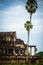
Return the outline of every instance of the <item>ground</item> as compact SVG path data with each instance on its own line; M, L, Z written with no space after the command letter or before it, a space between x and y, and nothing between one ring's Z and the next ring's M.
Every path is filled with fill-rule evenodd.
M43 65L43 63L37 63L39 64L34 63L36 64L0 64L1 65Z

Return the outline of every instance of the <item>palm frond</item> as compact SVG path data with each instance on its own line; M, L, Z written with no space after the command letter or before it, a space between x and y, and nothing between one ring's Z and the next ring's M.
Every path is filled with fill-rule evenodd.
M26 29L27 30L32 29L33 26L30 21L26 21L26 24L25 22L24 26Z
M28 12L34 14L32 13L36 13L35 12L38 7L37 1L35 0L27 0L25 7Z

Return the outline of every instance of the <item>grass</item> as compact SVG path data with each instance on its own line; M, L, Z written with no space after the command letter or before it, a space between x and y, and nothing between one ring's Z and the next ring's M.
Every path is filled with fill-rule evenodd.
M0 64L1 65L43 65L43 63L35 63L33 64Z

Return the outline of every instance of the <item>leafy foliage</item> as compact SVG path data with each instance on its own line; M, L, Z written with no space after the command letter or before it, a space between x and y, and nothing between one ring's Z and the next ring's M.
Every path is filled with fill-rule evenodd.
M43 58L43 52L40 52L35 55L41 58Z

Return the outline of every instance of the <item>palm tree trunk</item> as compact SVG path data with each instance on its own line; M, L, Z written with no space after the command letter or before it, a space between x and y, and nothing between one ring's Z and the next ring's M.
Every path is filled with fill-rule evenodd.
M32 18L32 13L30 13L30 23Z
M28 62L28 52L29 54L28 50L29 40L30 28L28 32L27 44L27 64Z
M28 34L27 45L27 64L28 62L28 52L29 54L28 50L29 40L30 29L28 30ZM30 12L30 21L31 23L32 14Z

